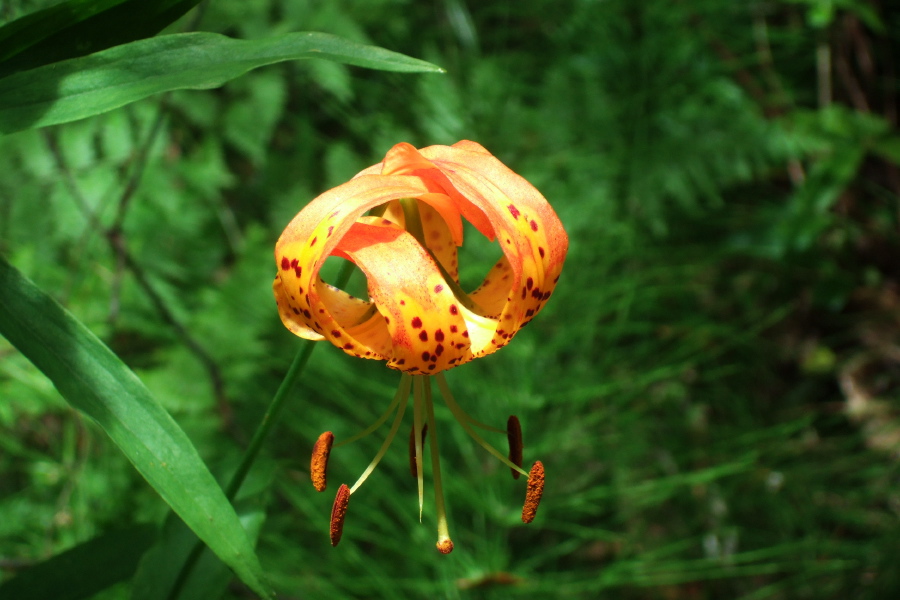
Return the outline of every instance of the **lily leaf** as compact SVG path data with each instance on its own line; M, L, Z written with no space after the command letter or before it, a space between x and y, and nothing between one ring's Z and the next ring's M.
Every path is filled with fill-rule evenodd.
M442 72L440 68L427 62L383 49L354 42L324 33L307 32L290 34L258 40L237 40L213 33L192 33L161 36L119 46L84 57L63 61L0 79L0 132L7 133L72 121L105 112L158 93L179 89L204 89L217 87L257 67L290 60L320 58L368 68L400 72Z
M110 47L155 35L195 6L200 0L70 0L24 16L0 28L0 77L16 72L99 51Z
M130 369L86 327L0 256L0 333L48 377L68 402L91 417L102 427L145 478L200 539L251 588L265 598L270 594L253 547L236 513L186 435Z

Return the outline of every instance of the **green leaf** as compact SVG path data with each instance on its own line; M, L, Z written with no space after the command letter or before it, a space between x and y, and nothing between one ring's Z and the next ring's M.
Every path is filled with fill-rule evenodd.
M5 260L0 257L0 333L50 379L67 401L96 420L139 471L171 507L212 550L250 587L265 598L269 595L262 571L252 545L233 508L185 434L128 367L82 324Z
M25 70L103 50L110 47L155 35L195 6L200 0L69 0L46 9L29 14L0 28L0 78L17 71Z
M14 598L18 600L76 600L90 598L106 588L132 577L143 554L151 547L156 537L156 528L150 525L141 525L126 529L114 531L85 542L26 570L0 586L0 598Z
M217 87L257 67L289 60L320 58L368 68L401 72L442 72L440 68L429 63L380 48L361 44L327 34L308 32L250 41L236 40L214 33L175 34L138 41L84 57L69 60L13 75L0 80L0 132L5 133L77 120L111 110L154 94L177 89L204 89Z

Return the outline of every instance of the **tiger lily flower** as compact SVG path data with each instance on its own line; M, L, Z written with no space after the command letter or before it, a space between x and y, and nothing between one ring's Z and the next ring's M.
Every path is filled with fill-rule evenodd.
M339 540L350 497L378 463L399 428L409 396L413 392L414 423L410 441L411 463L418 479L420 516L423 502L422 461L426 424L431 446L439 533L438 548L445 553L452 549L444 512L431 391L432 375L448 407L468 433L513 470L514 476L527 473L521 468L521 429L513 416L506 430L479 424L459 407L448 388L442 372L503 348L545 305L559 278L569 241L558 217L540 193L476 142L462 141L450 146L431 146L419 150L404 142L393 147L382 161L311 201L289 224L276 244L275 257L279 270L272 287L282 322L294 335L311 340L326 340L352 356L386 361L387 366L403 373L397 395L386 414L362 434L368 434L395 413L390 433L375 459L354 487L341 486L332 511L332 544ZM503 254L476 289L468 293L459 284L457 248L463 244L463 218L490 241L497 241ZM357 298L323 281L318 273L329 256L337 256L353 262L367 278L368 299ZM310 471L317 490L325 489L325 468L334 437L329 433L321 436L314 450ZM530 472L523 521L533 519L543 486L543 465L538 461ZM509 435L510 457L506 458L473 431L473 426Z

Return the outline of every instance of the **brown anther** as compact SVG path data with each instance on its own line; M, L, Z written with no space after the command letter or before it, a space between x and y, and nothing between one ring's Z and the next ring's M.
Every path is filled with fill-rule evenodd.
M310 467L310 471L311 479L315 489L320 492L326 490L326 473L328 461L334 438L333 432L324 432L319 437L315 443L312 452Z
M336 495L332 510L330 525L330 537L332 546L336 547L340 541L350 497L350 492L349 488L346 484L342 484L339 489Z
M532 522L536 515L541 499L544 487L544 468L541 461L536 461L530 470L527 485L526 497L522 513L522 520L525 524Z
M515 415L511 415L508 420L507 425L507 429L509 449L509 453L508 457L511 462L521 468L523 460L523 440L521 426L519 420ZM511 468L512 475L514 479L520 478L520 472Z
M411 473L414 478L418 477L416 461L416 451L415 428L414 424L411 429L409 441L409 447L410 467ZM422 434L422 438L423 450L424 448L424 443L427 432L427 423L423 425Z
M438 551L445 555L451 553L454 547L452 540L449 538L445 538L438 541L436 545Z

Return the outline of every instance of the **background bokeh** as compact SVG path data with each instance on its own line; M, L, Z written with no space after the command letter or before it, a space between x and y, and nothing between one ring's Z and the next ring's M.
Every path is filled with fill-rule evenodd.
M441 452L454 553L437 554L431 497L418 524L415 480L409 476L405 434L353 499L340 548L330 549L327 532L335 484L354 481L377 451L387 428L332 454L329 492L317 495L308 482L309 449L321 430L342 438L366 427L388 406L400 376L377 363L352 359L328 345L317 349L245 493L265 509L258 553L281 598L413 598L884 599L900 595L900 169L897 102L900 16L887 2L858 0L643 0L547 0L472 2L461 0L213 0L175 25L251 39L304 30L329 32L429 60L447 69L446 75L412 75L362 70L320 60L286 63L253 71L218 90L172 92L81 122L0 137L0 252L98 334L134 369L190 436L214 472L226 472L240 456L301 342L281 327L271 294L274 243L284 225L312 198L378 160L399 140L421 146L475 139L539 188L557 210L570 235L570 254L557 290L542 314L503 351L447 373L457 398L478 419L501 427L512 412L523 421L527 461L544 460L548 482L538 519L527 527L519 521L525 485L468 438L439 405ZM135 523L161 523L168 510L97 427L66 404L40 372L0 339L0 579L102 533ZM478 243L461 254L464 281L476 281L500 251ZM51 3L5 0L0 7L3 22ZM233 582L224 598L249 598L246 588ZM99 597L127 598L129 585L122 583Z

